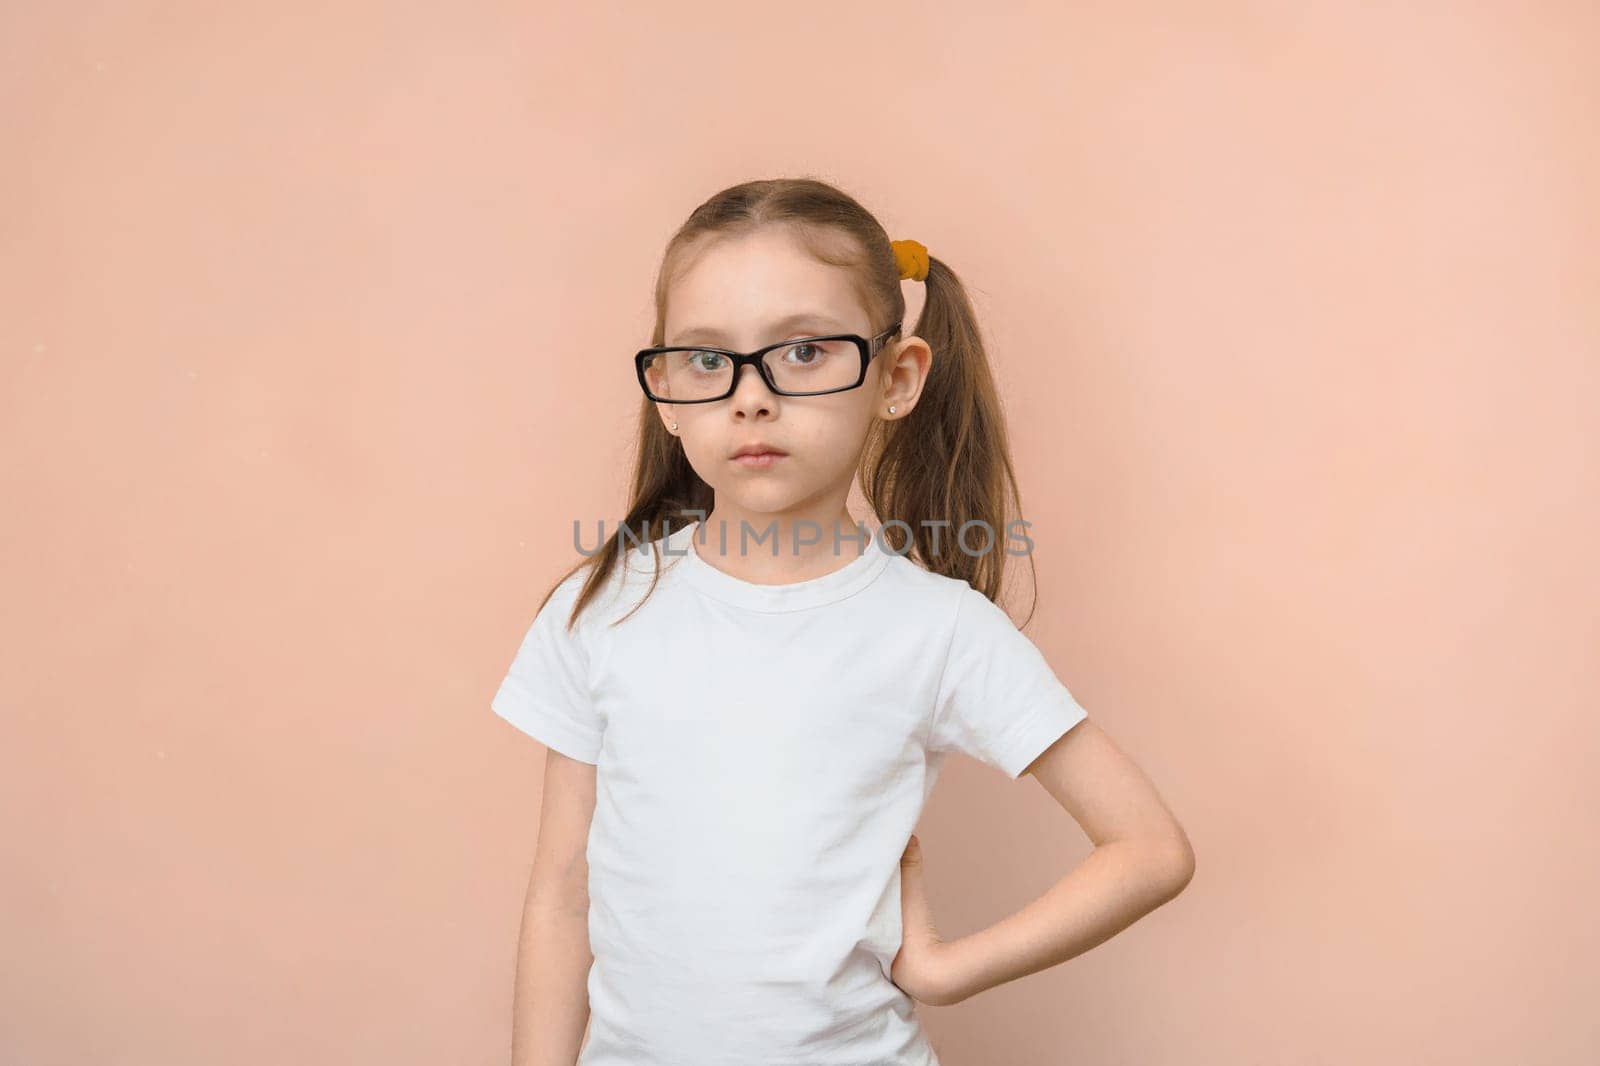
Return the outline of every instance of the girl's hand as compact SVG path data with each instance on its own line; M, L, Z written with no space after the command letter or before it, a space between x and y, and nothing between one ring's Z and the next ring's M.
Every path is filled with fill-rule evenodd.
M918 839L913 833L901 858L902 945L891 965L891 980L912 998L928 1005L948 1005L962 998L957 990L950 949L937 932L924 888L922 855Z

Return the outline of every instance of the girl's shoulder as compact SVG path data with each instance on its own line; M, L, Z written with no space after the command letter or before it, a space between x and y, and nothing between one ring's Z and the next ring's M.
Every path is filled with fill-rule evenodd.
M924 594L947 599L961 595L963 589L972 589L967 581L934 571L904 554L887 550L880 546L877 550L883 550L890 558L884 574L906 589Z
M580 614L580 622L587 627L602 628L629 615L646 593L659 585L680 561L682 547L677 534L661 537L652 542L621 542L609 570L595 585ZM557 585L551 595L552 605L559 599L566 610L570 611L591 581L591 577L601 565L601 556L597 553L573 564L574 568Z
M903 555L893 554L884 575L888 580L886 591L908 610L918 609L929 623L951 630L959 627L964 631L976 628L991 630L1020 628L1004 605L993 600L965 579L939 573Z

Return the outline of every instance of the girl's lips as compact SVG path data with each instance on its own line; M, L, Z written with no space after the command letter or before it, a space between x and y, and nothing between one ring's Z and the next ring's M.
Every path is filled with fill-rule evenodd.
M764 452L757 454L745 454L734 457L733 462L745 467L755 469L762 469L774 466L779 460L788 457L784 454L775 452Z

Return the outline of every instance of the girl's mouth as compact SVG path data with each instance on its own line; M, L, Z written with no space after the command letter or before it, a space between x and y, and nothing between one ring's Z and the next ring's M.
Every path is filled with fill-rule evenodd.
M733 462L747 468L758 469L770 468L782 459L787 457L784 453L772 451L762 451L760 452L748 452L734 457Z

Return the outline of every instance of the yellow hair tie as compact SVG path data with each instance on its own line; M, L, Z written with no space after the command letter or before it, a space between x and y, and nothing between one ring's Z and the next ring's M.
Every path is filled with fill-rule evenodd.
M915 239L893 240L891 244L898 266L901 279L923 281L927 277L929 266L927 248Z

